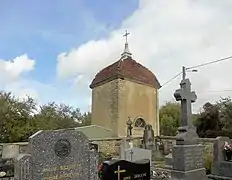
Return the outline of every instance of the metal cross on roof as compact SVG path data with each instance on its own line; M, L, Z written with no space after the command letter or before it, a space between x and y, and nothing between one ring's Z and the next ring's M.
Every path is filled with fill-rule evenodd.
M128 43L128 36L130 33L126 30L124 35L122 36L125 37L126 43Z
M125 37L126 40L125 45L124 51L121 55L121 59L122 61L125 57L125 59L129 57L131 57L132 54L131 54L129 50L128 39L127 39L129 34L131 33L127 32L127 30L126 30L124 35L122 36Z

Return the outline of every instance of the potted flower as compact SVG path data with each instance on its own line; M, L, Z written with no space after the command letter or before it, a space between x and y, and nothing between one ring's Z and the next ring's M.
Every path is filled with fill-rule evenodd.
M226 159L224 160L228 161L231 161L232 157L232 145L227 142L225 142L224 145L224 150Z
M102 174L103 164L102 163L98 165L98 176L100 180L102 179Z

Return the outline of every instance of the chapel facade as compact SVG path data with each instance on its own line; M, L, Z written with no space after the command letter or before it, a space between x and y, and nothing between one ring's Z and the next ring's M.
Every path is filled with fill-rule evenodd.
M152 72L145 67L134 60L129 50L128 44L126 41L125 47L120 59L114 63L103 69L99 73L98 72L89 87L92 89L92 124L110 129L114 137L125 137L127 134L127 127L126 123L129 116L133 122L133 136L142 136L146 124L151 124L154 130L155 135L159 135L159 119L158 90L161 86L156 77Z

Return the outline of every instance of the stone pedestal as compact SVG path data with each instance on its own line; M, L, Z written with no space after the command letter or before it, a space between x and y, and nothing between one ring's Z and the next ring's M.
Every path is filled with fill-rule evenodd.
M197 134L194 126L183 126L178 129L178 131L179 131L177 136L176 145L174 145L172 149L173 169L171 172L171 178L174 180L203 180L208 179L206 175L206 171L204 165L204 146L199 144L198 143L198 136Z
M176 145L174 146L172 151L173 161L173 169L171 173L172 180L203 180L207 179L205 167L204 169L204 158L203 154L204 146L197 144L193 144L195 145Z

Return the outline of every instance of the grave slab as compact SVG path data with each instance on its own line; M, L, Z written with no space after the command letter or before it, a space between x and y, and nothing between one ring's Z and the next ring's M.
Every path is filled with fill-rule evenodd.
M143 159L149 159L150 163L151 162L152 156L152 151L150 150L139 148L128 148L130 149L126 149L124 153L125 153L125 160L130 161L137 161Z

